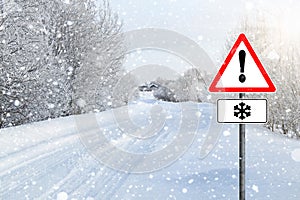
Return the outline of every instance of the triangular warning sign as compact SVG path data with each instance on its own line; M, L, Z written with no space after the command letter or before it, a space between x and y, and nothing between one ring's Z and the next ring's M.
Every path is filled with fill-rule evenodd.
M209 88L209 92L275 92L276 89L270 78L261 63L249 42L244 34L240 34L237 40L233 46L224 62L219 71L212 82Z

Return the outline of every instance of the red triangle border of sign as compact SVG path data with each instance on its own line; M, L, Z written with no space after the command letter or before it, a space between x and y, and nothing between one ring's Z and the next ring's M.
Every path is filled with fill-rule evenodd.
M277 90L276 89L268 74L267 73L264 68L256 54L245 35L245 34L241 33L233 46L224 62L211 84L209 88L210 93L211 92L274 92ZM228 65L230 61L235 53L241 42L244 42L245 45L257 66L267 83L269 87L216 87L217 84Z

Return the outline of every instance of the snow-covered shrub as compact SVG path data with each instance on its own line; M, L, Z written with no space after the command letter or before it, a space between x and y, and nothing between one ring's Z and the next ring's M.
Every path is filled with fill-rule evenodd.
M166 101L173 102L177 102L177 100L175 94L168 88L164 86L159 86L158 88L154 88L153 91L153 95L156 99Z
M184 75L175 80L164 80L160 78L157 81L171 90L175 95L176 100L180 102L188 101L192 101L199 102L206 101L204 102L210 101L210 94L209 94L207 89L211 76L205 72L200 72L197 68L193 68L188 70L184 73Z

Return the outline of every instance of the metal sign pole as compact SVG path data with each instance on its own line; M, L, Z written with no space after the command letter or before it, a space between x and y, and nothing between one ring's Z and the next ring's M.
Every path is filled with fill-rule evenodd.
M245 124L239 124L239 200L245 200ZM245 97L245 93L240 93L239 96L240 99L242 99Z

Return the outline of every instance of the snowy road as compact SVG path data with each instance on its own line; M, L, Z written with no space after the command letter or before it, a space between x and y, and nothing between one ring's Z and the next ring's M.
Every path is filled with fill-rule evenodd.
M148 173L134 174L117 171L102 164L89 154L86 147L82 142L76 121L74 117L69 117L0 130L0 199L79 199L218 199L238 199L238 138L236 125L225 125L220 133L220 137L216 146L210 154L204 159L200 158L199 153L204 142L209 135L209 127L215 123L211 121L212 109L211 104L201 104L187 103L187 111L191 121L196 117L199 119L195 141L179 160L160 170ZM300 142L276 135L259 126L248 125L247 130L247 199L300 199ZM131 120L138 124L147 125L148 121L149 109L155 104L166 110L166 120L159 132L147 140L125 140L119 124L126 123L127 118L120 117L118 123L114 122L115 112L110 111L97 114L97 119L100 129L86 127L86 134L96 134L100 131L106 131L106 135L115 146L129 152L141 152L146 154L163 148L169 144L177 133L179 128L178 123L181 119L180 107L176 104L150 101L132 105L129 110Z

